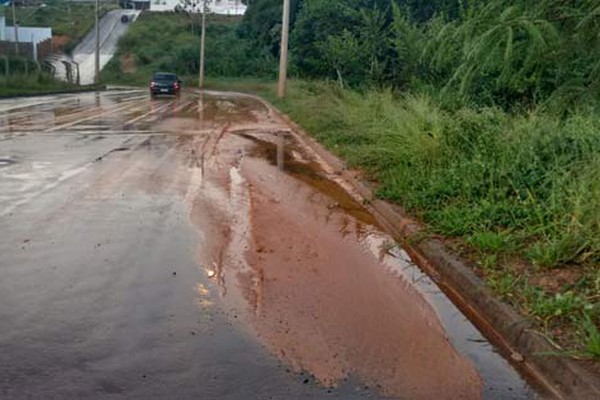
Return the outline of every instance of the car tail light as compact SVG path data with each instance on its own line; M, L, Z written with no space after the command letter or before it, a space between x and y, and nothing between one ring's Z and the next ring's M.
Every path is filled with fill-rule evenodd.
M174 88L177 89L179 89L179 85L176 81L174 84Z
M152 81L150 84L150 87L155 87L156 86L156 82Z

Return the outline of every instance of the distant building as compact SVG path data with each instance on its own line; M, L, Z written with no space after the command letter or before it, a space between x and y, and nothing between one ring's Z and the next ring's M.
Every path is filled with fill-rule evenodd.
M0 55L4 54L9 55L15 55L14 44L16 40L15 34L17 34L19 43L19 55L25 57L37 60L45 58L51 50L52 28L24 27L18 26L15 33L15 27L6 25L6 21L4 16L0 14Z
M218 14L231 15L243 15L246 10L246 5L242 4L241 0L211 0L208 5L210 12ZM150 11L164 12L173 11L182 6L184 2L180 0L150 0ZM197 6L188 10L194 12L202 12L202 0L190 1Z

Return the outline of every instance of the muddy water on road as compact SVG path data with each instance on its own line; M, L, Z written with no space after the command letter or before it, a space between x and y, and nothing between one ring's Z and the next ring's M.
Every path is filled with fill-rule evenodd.
M67 183L77 181L77 194L64 195L61 213L92 204L97 225L110 203L136 199L131 207L141 213L140 227L150 242L152 231L184 237L192 245L189 256L183 245L167 240L162 255L175 251L183 265L187 256L195 262L196 278L191 270L185 274L189 288L179 293L204 316L208 308L213 322L197 331L232 337L220 344L239 349L243 345L257 359L277 358L288 375L259 369L251 373L247 355L230 364L207 349L199 336L192 346L205 359L193 367L204 369L198 376L200 386L221 388L204 398L331 398L477 399L482 398L526 399L535 397L534 392L426 276L415 267L408 256L387 236L360 202L341 187L316 157L299 143L290 129L255 99L215 93L202 95L187 93L179 99L149 100L142 91L56 97L54 107L42 99L23 100L21 105L0 104L0 171L1 177L0 224L30 208L33 216L41 215L40 197L51 196ZM232 391L233 382L201 381L208 367L250 382L243 392ZM160 212L147 211L144 201L161 204ZM56 210L43 217L45 221L61 218ZM184 388L177 387L178 398L191 398ZM55 147L62 158L59 164L52 156ZM118 219L105 229L119 229ZM300 388L290 382L302 376ZM165 291L157 282L149 289ZM159 250L139 248L137 254ZM177 218L164 215L177 209ZM184 211L187 228L179 218ZM181 305L189 316L195 311ZM20 252L11 259L24 260ZM40 145L45 153L37 154Z
M436 311L418 286L410 282L397 265L413 268L405 253L401 262L389 251L395 248L393 241L380 230L375 220L360 203L327 176L313 156L296 142L286 127L265 113L252 112L240 98L240 108L232 106L233 101L207 97L198 122L193 122L187 129L216 124L216 129L193 154L200 154L202 174L199 183L202 191L188 198L194 223L210 240L205 240L198 256L208 275L221 288L226 304L241 311L262 342L274 353L297 371L309 371L323 386L335 386L352 377L386 396L415 399L448 398L480 398L484 392L484 378L473 361L456 350ZM504 368L510 379L487 376L486 395L504 395L511 398L527 397L527 389L508 365L500 361L485 373L498 374ZM461 334L477 335L473 327L459 329ZM185 121L177 120L175 129L185 129ZM438 290L437 301L444 296ZM163 128L172 125L167 119Z

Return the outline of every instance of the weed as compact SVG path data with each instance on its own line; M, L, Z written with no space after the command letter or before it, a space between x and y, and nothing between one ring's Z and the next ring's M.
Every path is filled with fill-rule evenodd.
M586 313L580 323L581 325L583 348L581 352L584 356L588 356L600 360L600 331L597 325L593 321L591 317Z
M585 299L581 296L569 291L562 293L557 293L553 295L549 295L538 289L533 290L528 300L529 304L529 311L530 315L540 318L546 327L553 320L563 321L575 318L579 315L589 306Z
M499 253L500 252L508 252L514 250L515 240L509 232L503 231L500 232L486 231L476 232L467 238L467 242L477 248L485 252Z
M518 287L522 285L521 278L513 276L513 275L504 271L492 271L486 275L486 279L490 288L500 295L503 298L513 303L520 301L518 297L519 293Z

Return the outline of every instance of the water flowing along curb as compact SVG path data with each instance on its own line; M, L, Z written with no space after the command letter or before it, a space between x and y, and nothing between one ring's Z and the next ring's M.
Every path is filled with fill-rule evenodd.
M421 269L425 271L457 306L511 362L520 371L547 393L548 398L585 400L600 399L600 377L589 371L577 362L565 356L556 355L556 350L543 335L535 331L531 321L519 315L513 308L499 300L475 274L466 261L453 254L441 240L423 235L424 229L420 224L408 217L400 207L375 198L371 185L361 180L346 167L345 163L328 151L288 117L267 101L257 96L240 93L231 93L256 99L267 107L272 118L281 120L292 129L290 133L327 165L362 197L365 205L383 227L399 242Z

